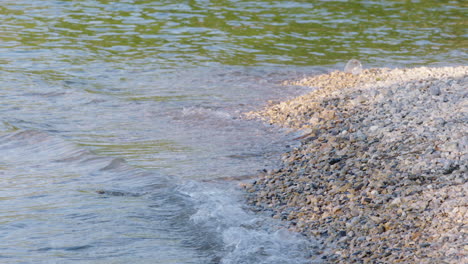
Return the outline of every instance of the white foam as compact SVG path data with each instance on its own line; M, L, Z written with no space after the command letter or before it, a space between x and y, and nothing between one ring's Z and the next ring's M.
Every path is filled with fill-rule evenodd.
M316 248L315 243L298 234L289 231L272 219L252 212L246 209L238 190L228 184L216 184L191 182L182 186L179 190L192 198L197 210L191 217L191 221L195 224L216 232L221 238L224 249L224 254L220 262L226 264L251 263L312 263L311 256Z
M183 108L182 112L182 116L186 118L195 118L201 120L207 119L209 118L228 119L232 119L233 117L228 113L227 112L213 109L200 107L190 107L186 108Z

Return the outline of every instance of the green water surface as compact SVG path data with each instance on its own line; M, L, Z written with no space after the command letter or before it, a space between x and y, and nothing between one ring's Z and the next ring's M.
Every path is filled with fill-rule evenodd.
M134 0L122 1L88 0L81 1L65 0L18 1L5 0L0 3L0 69L11 71L26 70L31 72L44 71L53 78L70 71L81 71L88 65L95 67L103 66L121 68L134 64L144 67L176 68L195 65L210 65L214 64L251 66L256 65L330 65L355 57L370 64L418 65L445 62L455 64L467 63L467 24L468 4L464 1L405 1L401 0L383 1L260 1L192 0L180 1L170 0L162 1Z

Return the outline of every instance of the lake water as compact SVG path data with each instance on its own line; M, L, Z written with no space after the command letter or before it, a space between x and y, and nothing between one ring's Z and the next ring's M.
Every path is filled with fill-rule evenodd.
M367 67L382 67L465 64L468 60L466 15L468 7L464 1L268 1L216 1L198 0L174 1L40 0L2 0L0 7L0 263L310 263L318 242L284 230L279 222L249 211L235 182L216 179L251 176L264 169L274 168L283 152L294 146L295 135L256 121L242 120L241 113L264 106L269 100L280 100L307 92L307 88L282 86L282 80L343 68L348 59L357 58Z

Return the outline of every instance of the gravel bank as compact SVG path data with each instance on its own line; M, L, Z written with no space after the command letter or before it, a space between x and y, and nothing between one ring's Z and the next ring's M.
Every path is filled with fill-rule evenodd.
M263 110L246 114L250 118L261 118L273 124L304 131L300 147L284 154L281 168L263 175L252 183L245 185L248 201L258 209L272 212L273 217L289 221L291 229L323 241L323 247L332 249L323 253L323 259L328 263L467 263L468 241L467 193L468 189L468 66L458 67L398 69L370 69L356 75L340 72L311 77L287 83L318 88L312 92L295 99L270 106Z

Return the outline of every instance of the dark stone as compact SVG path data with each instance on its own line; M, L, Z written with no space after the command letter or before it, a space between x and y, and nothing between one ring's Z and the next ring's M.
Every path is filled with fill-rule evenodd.
M450 174L456 170L457 170L461 167L457 164L458 165L451 164L448 168L443 171L443 174L446 175Z
M330 159L328 163L330 164L328 165L332 165L337 163L341 161L343 159L341 158L334 158Z
M320 233L321 237L328 237L329 235L327 230L326 230L324 231L323 231Z
M364 184L362 183L360 184L355 187L354 188L355 191L360 191L364 186Z

